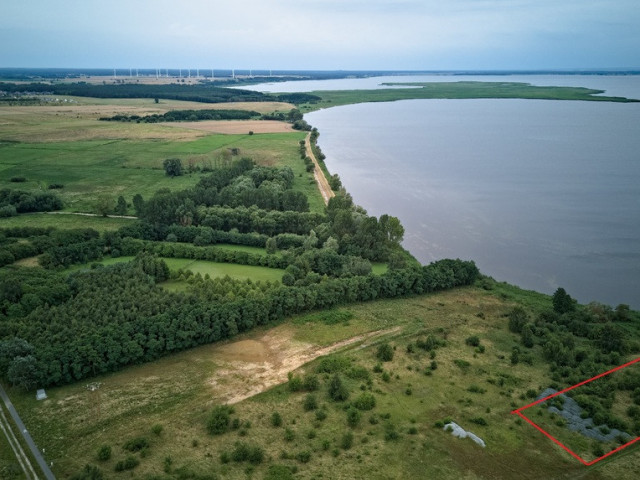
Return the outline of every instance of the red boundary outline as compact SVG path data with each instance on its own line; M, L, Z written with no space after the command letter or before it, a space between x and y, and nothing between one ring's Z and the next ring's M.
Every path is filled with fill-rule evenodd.
M531 407L537 405L557 396L610 374L636 363L640 362L640 356L638 358L581 382L575 385L569 387L536 401L512 411L511 414L516 414L551 440L579 461L586 466L590 466L635 443L640 441L640 436L593 460L588 462L574 452L522 413L522 411Z

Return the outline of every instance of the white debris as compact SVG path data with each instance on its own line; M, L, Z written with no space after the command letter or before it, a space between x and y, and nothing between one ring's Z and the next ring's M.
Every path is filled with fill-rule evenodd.
M482 447L487 447L484 441L476 435L471 432L465 430L457 424L454 421L445 425L444 428L445 431L450 431L455 437L462 438L469 438Z

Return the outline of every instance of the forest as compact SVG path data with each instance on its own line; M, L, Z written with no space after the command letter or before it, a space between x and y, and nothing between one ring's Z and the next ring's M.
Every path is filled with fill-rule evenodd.
M147 200L138 197L133 201L140 220L115 232L100 233L91 229L66 230L29 228L0 229L0 258L5 266L18 259L36 256L43 269L3 268L0 275L0 374L22 388L68 383L206 343L214 342L296 313L348 303L426 293L473 283L479 274L473 262L445 260L421 267L399 245L405 231L397 218L385 214L378 218L370 216L343 191L330 200L325 214L309 212L306 196L292 189L293 173L289 167L258 167L250 158L243 158L216 169L190 189L172 192L160 191ZM185 272L171 272L162 258L189 258L284 269L281 282L271 283L196 277L185 292L168 292L162 285L168 278L183 276ZM104 267L98 265L69 273L63 269L121 255L136 256L131 262ZM265 254L214 248L219 243L263 247ZM386 262L390 269L380 276L372 273L372 261Z

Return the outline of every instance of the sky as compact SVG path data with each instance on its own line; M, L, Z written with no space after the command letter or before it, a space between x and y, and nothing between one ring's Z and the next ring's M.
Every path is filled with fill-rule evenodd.
M640 0L172 0L17 0L4 3L0 20L0 67L121 68L195 68L359 70L490 70L640 68Z

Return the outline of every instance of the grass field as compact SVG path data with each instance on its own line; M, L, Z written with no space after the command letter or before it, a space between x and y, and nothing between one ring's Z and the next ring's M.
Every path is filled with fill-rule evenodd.
M94 216L86 216L59 214L34 213L36 214L25 214L13 217L4 218L0 218L0 228L23 227L42 227L40 228L54 227L62 229L91 228L100 232L109 231L113 231L131 223L132 219Z
M367 102L380 102L413 99L462 99L495 98L545 99L556 100L606 101L619 102L636 102L640 100L598 95L601 91L580 87L534 86L526 83L504 82L466 82L393 83L387 85L414 87L416 88L396 88L369 90L317 91L309 92L322 98L318 103L301 105L301 110L306 112L328 107Z
M49 184L61 184L65 187L57 191L63 200L67 211L93 212L99 195L117 196L122 194L129 203L134 195L139 193L145 198L150 198L159 188L168 188L172 190L184 189L196 184L203 174L194 173L172 178L166 175L162 166L164 159L174 157L182 158L183 165L215 166L228 148L238 148L241 156L248 156L261 165L289 165L295 172L294 188L307 194L312 211L319 211L323 206L322 199L313 180L312 174L307 173L298 153L298 142L305 137L303 132L275 134L235 135L212 134L192 141L177 142L169 140L95 140L64 142L26 143L0 143L0 188L13 188L27 190L46 189ZM15 176L25 177L28 181L18 184L10 182L10 178Z
M227 275L232 278L241 280L250 279L256 281L281 281L284 270L265 267L215 262L200 260L160 257L165 261L171 271L184 270L189 270L195 274L199 274L203 276L208 275L213 278L218 277L223 277ZM104 265L112 265L118 263L129 262L135 258L132 256L122 256L115 258L107 258L97 263ZM171 280L162 284L166 287L172 289L182 289L186 288L186 282L177 280ZM234 245L227 245L220 247L229 250L247 251L252 248L242 246L236 249ZM68 269L69 272L74 271L90 267L87 265L76 265Z
M64 479L88 463L98 465L107 479L129 477L129 473L114 473L115 464L129 455L122 447L129 439L145 437L149 445L145 452L133 454L141 463L133 471L133 478L227 478L231 479L264 478L270 468L297 472L293 478L371 479L442 478L576 478L599 479L634 478L640 464L637 447L588 470L526 424L510 414L529 388L541 390L551 382L536 346L534 365L511 366L507 355L518 339L508 331L504 314L514 304L480 288L465 288L434 295L354 305L335 311L313 313L294 318L276 327L263 327L228 342L198 348L95 379L102 384L97 394L91 394L80 384L48 389L49 399L41 403L15 390L11 393L38 444L46 448L58 478ZM365 391L376 398L376 407L364 412L353 428L346 423L345 402L332 402L326 393L329 374L319 374L320 390L315 392L318 408L307 412L302 406L308 394L291 392L285 384L235 404L233 418L238 418L238 428L213 437L204 428L210 409L233 393L259 385L285 361L305 351L323 354L321 347L373 331L389 332L384 336L366 337L325 358L339 358L331 364L349 364L342 374L353 400ZM223 453L231 454L237 441L264 448L264 460L258 464L220 460ZM454 437L433 424L448 417L485 440L487 448ZM430 334L446 340L446 345L437 349L434 359L414 343ZM386 340L395 348L392 362L380 362L376 357L377 347ZM112 447L112 459L100 463L95 457L101 445ZM466 337L479 335L484 354L465 344ZM297 375L315 372L322 359L318 359L295 371ZM282 416L283 426L273 427L271 418L274 411ZM152 426L161 424L161 433L152 433Z

